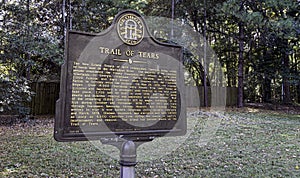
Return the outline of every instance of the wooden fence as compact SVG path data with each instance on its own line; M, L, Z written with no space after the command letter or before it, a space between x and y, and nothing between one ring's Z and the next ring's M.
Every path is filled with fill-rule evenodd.
M59 85L60 85L59 81L50 81L48 82L35 82L31 84L31 88L35 93L31 102L29 105L31 112L31 114L36 115L55 115L55 105L56 101L59 97L59 89L60 91ZM237 102L237 88L230 87L214 88L209 87L208 98L208 104L215 106L236 106ZM186 103L187 107L198 107L204 105L203 87L186 86Z
M236 106L237 104L237 93L238 91L236 87L208 87L208 105L211 106ZM204 106L204 87L202 86L198 87L192 86L187 86L186 89L186 103L187 107L195 107Z
M33 91L35 93L29 106L30 108L31 114L36 115L54 115L55 111L55 105L56 101L59 97L60 85L59 81L49 81L47 82L35 82L31 84L31 88Z

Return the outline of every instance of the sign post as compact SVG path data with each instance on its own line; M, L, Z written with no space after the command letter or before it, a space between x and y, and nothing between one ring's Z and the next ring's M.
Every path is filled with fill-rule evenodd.
M103 32L96 34L68 30L66 40L65 62L62 67L60 91L60 96L56 106L54 137L57 141L76 141L99 140L103 143L114 145L120 149L121 178L134 174L134 166L136 162L136 149L138 145L152 140L157 137L185 135L186 131L186 116L184 82L182 59L183 52L182 47L157 41L150 33L142 16L135 11L127 10L119 13L115 18L111 26Z
M134 170L136 163L136 146L134 142L132 141L127 141L123 143L120 154L120 166L121 164L120 177L123 178L134 178L135 176L135 168Z

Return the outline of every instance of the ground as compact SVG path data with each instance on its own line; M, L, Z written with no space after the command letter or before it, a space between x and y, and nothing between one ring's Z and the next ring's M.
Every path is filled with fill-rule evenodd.
M241 109L231 108L227 108L225 113L223 113L216 131L208 141L204 144L199 144L206 127L207 127L207 122L210 118L206 115L209 111L202 112L192 111L200 122L193 130L190 136L179 148L167 155L165 155L158 159L150 161L140 161L136 166L136 173L137 177L300 177L300 113L297 108L293 109L268 110L264 107L251 106ZM119 165L118 161L105 154L100 151L89 142L58 143L53 138L53 117L45 117L43 118L35 118L34 122L21 123L17 124L0 126L1 137L0 142L0 177L118 177L119 173ZM161 148L157 145L157 151L159 152Z

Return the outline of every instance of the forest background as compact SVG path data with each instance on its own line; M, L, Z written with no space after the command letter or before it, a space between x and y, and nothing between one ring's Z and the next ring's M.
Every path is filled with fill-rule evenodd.
M151 0L57 0L2 0L0 6L0 113L8 111L27 112L24 102L29 102L34 94L30 87L30 83L39 81L60 80L60 68L63 63L64 45L66 31L70 29L74 30L98 33L110 26L114 17L120 10L133 9L146 16L166 17L172 19L177 19L194 29L196 33L203 36L208 45L213 49L222 67L225 76L224 87L238 87L238 99L237 106L242 108L245 103L270 103L299 105L300 101L300 24L299 20L300 4L299 0L205 0L169 0L165 1ZM186 56L184 63L194 82L190 85L205 86L211 85L206 80L211 67L203 68L201 64L202 59L198 56ZM165 32L158 37L166 41L171 41L169 32Z

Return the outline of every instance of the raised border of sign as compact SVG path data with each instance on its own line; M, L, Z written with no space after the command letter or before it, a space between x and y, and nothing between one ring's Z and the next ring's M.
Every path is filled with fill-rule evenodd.
M112 24L109 28L102 32L97 34L91 33L82 32L74 31L67 31L67 34L65 46L66 46L65 55L66 60L62 66L61 75L60 96L56 104L55 124L54 133L54 138L58 141L79 141L94 140L98 140L103 137L112 136L112 132L105 132L83 133L66 133L66 125L68 125L66 117L68 110L66 107L71 102L69 97L68 89L68 85L70 85L70 77L68 73L72 68L68 66L70 52L68 47L69 43L69 35L72 34L84 35L91 39L94 37L100 37L110 32L118 22L120 17L125 14L132 14L141 20L144 29L141 35L144 37L145 33L149 39L156 44L167 47L177 48L182 50L183 47L172 44L167 43L163 43L157 40L153 37L149 31L144 19L140 14L135 11L131 10L126 10L117 14ZM118 135L124 135L132 138L132 140L136 139L141 140L147 140L167 134L172 132L172 136L180 135L184 135L186 132L186 113L185 108L181 114L184 117L180 117L180 121L183 127L179 129L169 130L151 130L139 132L140 131L134 132L135 131L127 132L122 132L116 134ZM120 36L120 40L121 40L128 45L138 45L144 38L139 39L138 37L134 42L126 43ZM182 91L181 95L183 99L182 102L183 107L185 107L185 93ZM179 60L182 60L182 54L181 56ZM117 27L118 31L119 33L119 27ZM180 86L183 88L185 86ZM88 39L86 42L88 43Z

